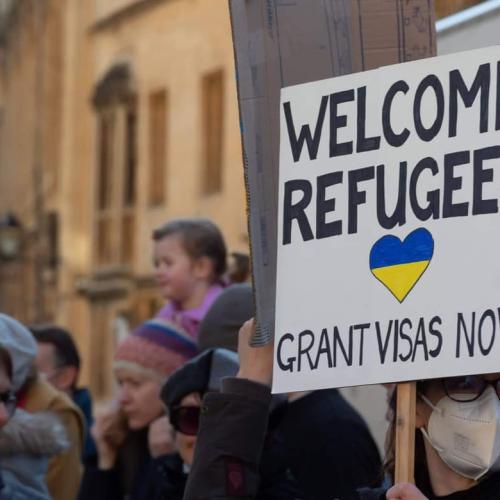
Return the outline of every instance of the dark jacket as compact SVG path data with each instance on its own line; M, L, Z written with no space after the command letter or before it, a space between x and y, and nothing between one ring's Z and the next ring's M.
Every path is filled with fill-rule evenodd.
M294 476L305 499L356 499L359 487L378 483L381 473L380 458L375 444L364 421L335 389L312 393L287 406L283 416L276 425L272 433L283 442L283 454L273 460L278 469ZM199 500L213 498L231 499L236 498L259 498L259 482L266 483L259 465L264 444L271 396L268 387L242 379L224 379L222 393L208 394L205 398L192 471L189 478L184 500ZM296 490L288 494L288 498L299 497Z
M203 400L201 420L192 468L187 483L184 500L218 499L222 500L239 499L294 500L303 498L296 488L283 459L285 451L283 447L276 442L277 436L266 432L267 428L271 395L268 387L242 379L228 378L223 380L221 393L208 393ZM264 448L265 452L260 469L261 456Z
M153 458L149 455L146 430L131 432L120 450L116 466L110 470L100 470L95 466L87 467L78 500L142 500L182 500L188 474L184 473L182 460L178 454L174 454Z
M82 452L82 461L84 465L95 465L97 462L97 452L95 444L90 433L90 429L92 428L94 421L93 422L92 402L91 395L88 389L84 388L74 389L72 396L73 401L80 409L84 417L86 426L85 431L84 446Z
M149 474L145 481L146 489L144 499L153 500L182 500L184 493L188 475L184 470L183 462L179 454L174 453L168 455L162 456L152 460L149 470Z
M144 481L149 475L149 470L152 460L148 448L147 435L148 429L130 432L119 451L116 466L108 470L102 470L95 466L86 467L78 500L122 500L126 498L133 500L146 500L146 489Z
M335 499L348 500L357 498L357 489L364 486L375 486L379 484L382 472L381 461L377 447L364 420L344 398L336 388L311 392L290 404L280 425L287 448L287 459L290 468L306 498L312 500L330 500Z

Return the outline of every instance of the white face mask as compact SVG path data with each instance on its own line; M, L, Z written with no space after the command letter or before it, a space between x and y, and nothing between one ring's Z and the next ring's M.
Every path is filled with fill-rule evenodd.
M445 463L453 470L463 476L477 480L490 470L500 470L500 402L495 390L490 385L479 398L472 402L457 402L445 396L435 406L422 394L421 398L434 409L429 419L427 432L423 427L421 431Z

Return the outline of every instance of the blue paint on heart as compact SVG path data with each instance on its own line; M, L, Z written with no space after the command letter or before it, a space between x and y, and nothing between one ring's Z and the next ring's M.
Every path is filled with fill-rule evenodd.
M376 269L400 264L404 264L425 261L430 261L433 255L434 247L434 241L430 232L424 228L419 228L410 233L403 241L392 235L385 236L378 240L373 246L370 253L370 269Z

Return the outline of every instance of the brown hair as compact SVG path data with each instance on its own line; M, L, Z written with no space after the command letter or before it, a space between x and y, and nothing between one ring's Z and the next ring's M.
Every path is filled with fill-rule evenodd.
M10 354L7 349L3 348L5 347L0 346L0 370L4 370L10 380L12 380L13 371L12 360Z
M154 241L159 241L168 236L177 235L181 237L183 246L189 256L193 259L197 259L203 257L207 257L211 259L213 263L215 282L223 275L226 270L226 246L221 232L217 226L208 219L198 218L187 218L185 219L177 219L170 221L154 230L152 237Z

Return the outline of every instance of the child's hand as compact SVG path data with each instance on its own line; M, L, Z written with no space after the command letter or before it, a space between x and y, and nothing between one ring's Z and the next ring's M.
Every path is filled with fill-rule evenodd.
M408 483L400 483L395 485L387 492L386 496L387 500L428 500L420 491L415 485Z
M246 379L266 385L270 385L272 380L273 356L273 344L271 343L261 347L254 347L250 346L250 342L255 329L254 319L252 318L245 323L241 328L239 334L238 351L240 363L240 368L237 377Z

